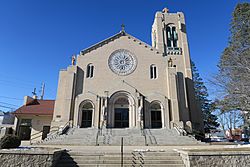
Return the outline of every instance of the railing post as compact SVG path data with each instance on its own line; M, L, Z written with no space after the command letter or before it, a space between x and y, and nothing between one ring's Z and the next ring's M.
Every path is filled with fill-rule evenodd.
M121 139L121 167L123 167L123 136Z

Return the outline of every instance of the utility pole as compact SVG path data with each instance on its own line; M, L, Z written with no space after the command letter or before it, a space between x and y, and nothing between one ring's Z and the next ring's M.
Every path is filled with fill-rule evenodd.
M45 83L43 81L41 91L41 95L40 99L43 100L45 88Z

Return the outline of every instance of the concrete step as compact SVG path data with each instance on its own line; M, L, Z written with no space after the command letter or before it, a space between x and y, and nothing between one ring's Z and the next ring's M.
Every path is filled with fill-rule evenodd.
M121 142L121 138L123 137L124 146L133 146L156 145L160 146L167 145L191 145L204 144L192 138L185 136L181 136L173 129L143 129L145 136L143 136L140 129L122 129L118 128L108 129L102 129L101 133L98 135L99 130L94 128L84 129L86 128L72 128L67 135L63 135L47 141L43 142L43 144L66 145L78 145L95 146L96 144L102 146L107 145L120 146Z
M77 161L73 160L62 160L59 162L66 165L69 164L120 164L121 162L121 160L81 160ZM124 160L123 163L126 164L130 164L133 162L130 160Z
M171 151L159 152L149 151L147 152L127 152L123 153L123 156L129 156L138 155L138 153L144 154L142 155L148 157L157 156L179 156L179 153L177 152ZM92 152L94 153L88 153L80 151L71 151L62 155L74 156L75 157L80 156L84 157L85 156L96 156L113 157L120 156L120 153L98 153Z
M64 165L66 164L59 164L55 166L58 167L117 167L121 165L119 164L120 165L116 164L67 164L67 166ZM143 164L143 167L185 167L185 165L181 164ZM141 167L141 164L123 164L123 167L132 167L130 166L137 167Z
M79 150L75 151L77 150L72 150L66 153L63 154L72 155L81 155L85 156L83 155L90 156L116 156L117 154L117 152L106 152L108 153L104 152L91 152L91 150L88 151L90 152L88 152L81 150L77 151ZM124 152L124 155L131 155L131 152Z
M77 160L79 161L71 160L62 160L59 162L66 165L69 164L120 164L121 162L121 160ZM183 164L182 160L142 160L143 164ZM136 162L134 163L138 164L141 162L139 160L131 161L133 160L123 160L123 164L132 164L132 162Z
M121 158L121 156L120 155L112 156L105 156L107 155L103 156L73 156L71 155L70 157L65 155L64 154L61 158L61 160L72 160L76 161L81 160L87 160L85 159L92 160L120 160ZM151 160L181 160L181 157L179 156L144 156L144 159ZM122 158L125 160L130 160L134 159L132 155L127 155ZM136 161L138 158L139 157L136 157Z
M111 167L120 166L121 162L121 158L120 153L113 152L107 153L100 153L80 151L70 151L68 152L63 154L60 159L58 165L57 163L57 167L87 167L85 166L92 167L96 166L101 167ZM125 152L123 155L123 161L124 167L130 166L139 167L143 166L144 167L184 167L184 165L182 159L177 152L170 150L162 152L151 151L147 152Z
M53 141L49 142L43 143L43 145L65 145L80 146L94 146L97 144L94 142L86 142L88 143L84 142L75 142L65 141L61 142L57 141Z

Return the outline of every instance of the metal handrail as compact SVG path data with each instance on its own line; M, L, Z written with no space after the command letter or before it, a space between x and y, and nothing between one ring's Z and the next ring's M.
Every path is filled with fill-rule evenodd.
M96 136L96 146L100 145L98 143L99 130L99 128Z
M36 133L31 135L30 140L30 144L32 144L32 141L42 136L42 132L44 131L40 131ZM39 134L41 135L38 135ZM39 136L36 136L37 135ZM34 137L35 136L37 137Z
M43 132L44 131L40 131L31 135L31 138L36 135Z
M96 137L96 146L100 145L98 143L99 136L101 133L102 125L100 129L99 127L98 130Z
M66 128L71 127L72 127L73 124L71 124L72 120L69 120L62 128L62 129L59 128L58 131L61 130L62 133L63 134Z
M143 122L140 122L140 126L141 134L143 137L144 135L145 145L147 145L146 139L145 130L144 132Z
M187 133L184 128L181 127L177 124L173 122L173 127L177 130L180 135L186 136L187 134Z
M192 136L196 138L196 136L201 137L199 138L204 139L204 136L200 134L199 135L199 131L193 129L192 134Z
M36 133L31 135L30 142L31 145L32 143L32 141L40 137L42 137L42 135L43 131L40 131ZM53 127L52 129L54 128L58 130L52 130L51 130L50 134L52 132L56 132L52 134L60 133L59 132L60 128L58 127ZM71 120L69 121L63 126L62 131L63 132L64 131L66 127L71 125L70 122L71 124ZM37 135L39 136L37 136L33 138L32 137L36 135ZM37 134L41 134L39 135Z
M121 167L123 167L123 156L124 152L122 151L124 151L123 144L124 146L123 141L123 136L121 139Z
M100 145L98 143L99 135L102 135L102 131L104 126L104 122L103 121L101 127L98 128L98 130L96 138L96 146Z
M145 136L143 124L144 123L140 122L140 128L142 136Z

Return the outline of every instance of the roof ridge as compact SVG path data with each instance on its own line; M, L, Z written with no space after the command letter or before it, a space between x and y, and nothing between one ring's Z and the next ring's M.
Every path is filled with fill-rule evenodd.
M151 51L156 51L156 53L164 54L161 51L153 47L145 42L144 42L141 40L131 35L124 31L120 31L120 32L99 42L90 46L85 49L80 51L80 55L83 55L92 51L93 50L94 50L104 45L109 43L110 42L115 40L116 39L120 38L122 36L127 36L134 39L135 43L137 41L139 41L139 45L140 44L146 45L144 46L150 48Z

